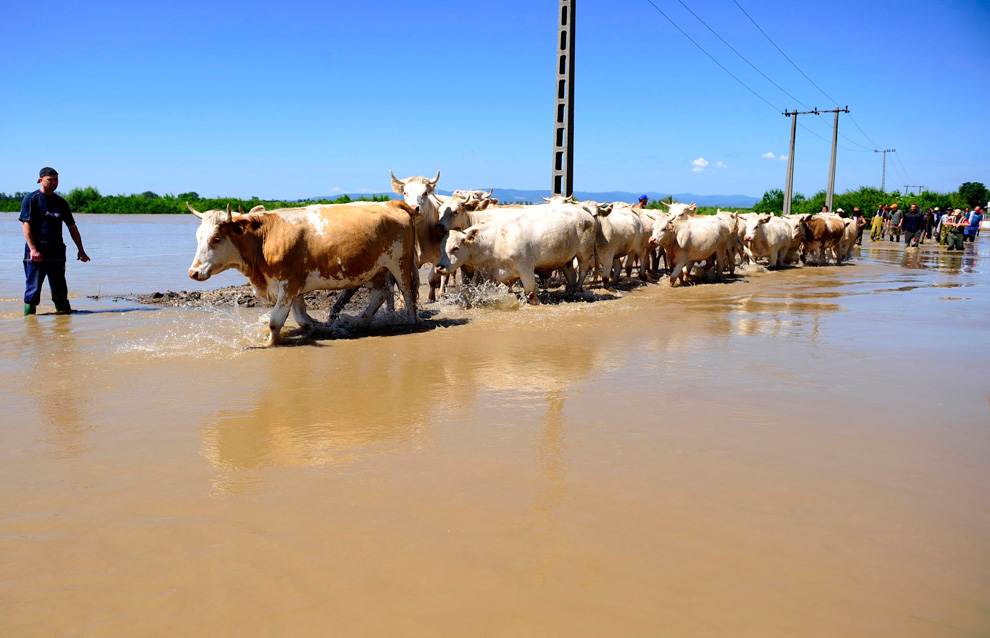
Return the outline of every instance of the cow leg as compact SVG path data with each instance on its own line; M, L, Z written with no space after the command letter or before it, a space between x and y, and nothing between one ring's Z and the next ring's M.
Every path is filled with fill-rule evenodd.
M675 284L675 280L680 277L682 286L684 283L684 274L683 269L689 263L685 252L685 255L678 259L671 272L669 278L669 284L672 288Z
M566 282L566 290L571 293L576 292L577 274L573 262L568 262L563 266L564 275Z
M778 257L778 249L774 248L770 248L770 255L768 264L771 268L775 269L779 269L780 265Z
M303 295L299 295L292 300L290 308L293 317L299 326L307 332L312 332L315 323L311 316L308 316L306 304Z
M607 289L612 287L611 284L613 264L615 258L614 255L614 250L609 249L603 257L601 261L602 267L602 286Z
M288 316L291 307L292 299L287 299L287 295L281 291L273 309L269 315L269 338L267 342L267 346L272 346L281 342L281 337L280 332Z
M342 291L328 313L327 321L328 325L334 323L338 318L342 310L354 295L358 288L353 288L351 289L346 289Z
M536 289L536 283L535 272L533 268L523 266L518 270L520 282L528 301L532 305L538 305L538 297Z
M406 311L406 318L408 323L417 323L419 319L417 308L417 302L419 282L419 277L418 270L414 267L409 270L412 272L406 272L401 265L389 265L386 277L393 278L402 293ZM431 275L436 273L435 269L431 269Z
M429 288L428 299L431 302L436 301L436 291L440 283L440 277L435 268L431 268L428 277Z

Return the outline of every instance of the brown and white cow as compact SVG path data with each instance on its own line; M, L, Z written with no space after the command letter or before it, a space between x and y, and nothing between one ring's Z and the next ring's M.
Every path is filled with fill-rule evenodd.
M805 234L802 261L808 264L809 260L817 265L821 265L827 262L829 251L837 256L844 229L843 220L837 214L815 214L803 222Z
M200 212L188 207L202 221L197 231L197 251L189 271L191 279L203 281L220 272L233 268L247 276L257 296L267 299L275 305L269 316L269 346L280 342L280 331L290 311L301 328L310 330L314 322L307 312L303 295L309 291L351 289L371 282L375 283L369 304L361 319L368 322L384 300L385 290L382 279L387 271L393 275L404 297L407 321L417 322L418 271L416 265L414 211L402 201L380 203L311 206L244 215L232 215L229 206L226 212L215 210Z

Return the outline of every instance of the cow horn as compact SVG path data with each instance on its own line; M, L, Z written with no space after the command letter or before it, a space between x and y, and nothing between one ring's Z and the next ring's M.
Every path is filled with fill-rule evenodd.
M440 170L438 170L435 178L431 181L430 182L431 187L435 187L439 180L440 176Z
M390 168L390 173L392 184L393 191L397 194L402 194L404 188L405 182L395 177L393 173Z
M244 215L244 213L243 209L241 205L238 206L238 211L239 215Z
M227 204L226 213L226 217L225 221L228 222L232 222L232 218L231 207L229 203Z
M493 186L490 191L487 195L488 198L491 198L493 194L494 190Z
M195 209L187 202L185 202L190 211L191 212L199 218L202 219L204 216L204 214L200 212Z

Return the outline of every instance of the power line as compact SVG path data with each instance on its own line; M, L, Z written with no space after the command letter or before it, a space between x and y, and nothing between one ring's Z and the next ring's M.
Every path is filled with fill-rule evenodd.
M737 0L732 0L740 10L790 64L830 101L837 104L838 102L832 98L822 89L790 59L750 15L742 7ZM871 149L856 142L841 132L838 134L851 143L859 146L862 150L857 152L869 152ZM879 146L869 138L854 119L853 121L856 127L864 136L869 141L875 146ZM849 149L842 147L846 150L854 151L857 149ZM827 121L822 121L827 125Z
M898 156L895 155L894 158L897 163L904 172L904 173L907 177L909 182L915 181L910 177L908 173L906 168L900 160Z
M850 114L850 119L854 124L861 134L863 134L866 139L871 142L875 146L879 147L880 145L877 144L867 135L865 133L852 116Z
M782 92L792 99L806 108L811 108L791 94L765 74L737 50L723 38L703 20L689 7L681 0L677 1L686 9L714 35L739 57L758 73Z
M770 37L740 5L737 0L732 0L736 5L777 50L781 53L781 55L791 63L799 72L827 98L833 103L839 103L826 93L791 60Z
M699 44L693 39L651 0L646 0L679 31L700 50L724 71L750 92L758 98L776 111L780 112L780 109L767 100L746 84L736 76L710 54Z

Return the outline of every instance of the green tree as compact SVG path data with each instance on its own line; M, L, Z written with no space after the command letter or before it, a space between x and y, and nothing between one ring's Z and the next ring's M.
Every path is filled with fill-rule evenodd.
M761 200L754 205L753 212L766 213L782 214L784 205L784 192L780 189L773 189L765 192Z
M194 192L181 193L177 198L180 202L190 201L188 202L193 202L200 199L199 193Z
M89 212L87 209L96 202L100 200L101 196L97 188L90 186L83 188L75 188L70 191L66 198L68 204L71 210L77 212Z
M987 205L990 193L983 183L975 182L965 182L959 187L958 192L965 204L971 207L978 205L983 206Z

